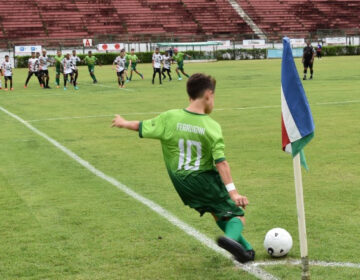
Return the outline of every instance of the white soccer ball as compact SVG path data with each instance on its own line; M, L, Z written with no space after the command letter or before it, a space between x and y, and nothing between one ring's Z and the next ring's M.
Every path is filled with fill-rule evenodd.
M289 232L284 229L280 228L274 228L267 232L267 233L264 240L264 246L268 253L273 257L281 257L287 255L291 248L292 248L293 242L292 238Z

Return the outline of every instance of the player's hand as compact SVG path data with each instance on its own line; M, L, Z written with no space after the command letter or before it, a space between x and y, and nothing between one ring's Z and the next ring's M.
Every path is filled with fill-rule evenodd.
M111 127L117 127L121 128L125 127L126 121L126 120L119 115L116 115L114 119L113 118Z
M241 196L243 195L238 194L236 190L229 192L230 197L235 203L238 206L240 206L244 208L244 210L249 203L249 202L246 196Z

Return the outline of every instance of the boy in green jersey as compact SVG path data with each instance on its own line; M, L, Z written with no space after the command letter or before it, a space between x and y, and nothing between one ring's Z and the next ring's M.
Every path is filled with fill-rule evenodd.
M238 193L233 183L229 165L225 159L224 150L225 146L220 125L209 116L214 106L214 95L216 82L213 77L202 74L193 74L187 82L187 90L190 100L189 106L185 109L167 111L152 119L143 121L128 121L118 115L113 119L112 126L137 131L140 137L161 140L163 155L170 179L184 204L196 210L202 215L207 212L212 214L218 226L225 232L225 236L219 237L217 241L219 246L230 252L239 261L243 263L254 260L255 252L242 234L245 221L243 209L248 205L248 199Z
M93 80L93 83L96 84L97 82L97 80L94 73L95 67L96 61L97 63L97 59L96 57L92 55L92 51L88 51L88 55L86 56L84 60L88 67L88 70L90 75Z
M178 76L178 80L182 80L181 74L179 73L179 69L183 75L184 74L188 79L189 77L189 75L184 72L184 56L190 58L192 57L184 53L180 52L179 53L177 48L175 48L174 51L173 59L177 62L177 65L176 72Z
M56 78L56 87L59 88L60 86L60 75L62 72L62 62L64 58L61 51L59 50L58 49L56 56L54 58L55 62Z
M134 72L139 75L142 79L144 79L143 75L139 72L137 71L136 67L138 62L140 62L140 61L135 53L135 50L133 49L131 49L131 53L129 57L129 58L131 61L131 69L129 81L133 80L132 79L133 72Z

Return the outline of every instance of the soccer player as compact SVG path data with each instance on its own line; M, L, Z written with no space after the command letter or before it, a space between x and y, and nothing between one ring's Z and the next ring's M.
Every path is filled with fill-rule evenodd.
M49 84L49 73L48 68L49 56L48 58L46 49L43 49L42 52L42 56L39 57L39 74L42 80L43 86L44 84L44 89L50 89Z
M160 84L162 84L161 77L161 68L162 56L159 51L159 48L156 48L154 53L153 54L152 59L153 73L152 84L154 84L154 80L157 72L159 76L159 80Z
M70 83L72 83L74 86L75 90L78 90L77 82L78 76L78 72L77 63L79 63L81 61L79 57L77 56L76 51L77 50L73 50L72 52L72 56L70 58L72 62L72 70L73 70Z
M92 79L93 79L93 83L96 84L97 82L97 80L94 73L95 67L96 61L97 63L97 59L96 57L92 55L92 51L88 51L88 55L84 58L86 65L87 63L89 73Z
M316 54L318 59L321 59L322 55L322 46L320 42L319 42L316 50Z
M188 108L167 111L152 119L143 121L129 121L117 115L112 122L112 126L131 130L138 131L141 138L157 139L161 141L163 155L169 176L183 203L199 212L201 216L206 212L211 213L219 227L225 232L225 236L219 237L217 241L219 246L230 252L239 261L243 263L254 260L255 253L252 247L242 235L245 221L244 214L244 209L249 203L247 197L239 194L233 182L229 165L225 159L223 138L220 125L209 116L214 107L215 79L204 74L193 74L187 82L187 91L190 101Z
M31 77L35 74L35 75L38 79L40 86L43 87L42 81L40 76L39 73L39 60L40 54L38 53L33 52L31 53L31 57L28 61L28 70L29 68L28 76L25 83L24 88L27 88L28 83Z
M11 92L13 90L13 86L12 75L13 75L12 71L13 67L9 59L9 55L6 55L5 57L5 61L2 63L1 68L2 73L4 76L5 82L5 86L4 90L6 91L8 90L7 85L8 85L8 81L10 81L10 88ZM1 88L1 79L0 81L0 90Z
M189 75L184 72L184 56L190 58L192 57L188 55L181 52L178 52L178 50L176 47L174 50L174 55L172 56L175 61L176 61L178 65L176 69L176 72L178 76L178 80L182 80L181 74L179 73L179 69L180 70L182 74L189 78Z
M143 79L144 79L143 75L139 72L137 71L136 67L138 62L140 62L140 61L135 53L135 50L133 49L131 49L130 62L131 60L131 69L129 81L133 80L132 79L133 72L134 72L140 76L142 80Z
M124 75L126 62L125 52L124 48L120 53L120 56L117 56L113 63L113 69L116 64L116 69L118 81L118 84L120 88L124 88L125 79Z
M304 66L304 75L303 80L305 80L307 79L306 74L307 76L307 69L310 68L310 81L313 77L313 64L315 56L315 51L311 44L310 40L307 40L306 42L307 46L303 49L303 53L302 62Z
M54 58L55 62L56 78L56 87L59 88L60 86L60 76L63 71L62 66L62 62L64 58L61 51L59 50L58 49L56 56Z
M64 83L64 90L67 90L67 82L70 75L70 79L73 74L73 66L71 58L69 53L68 52L62 62L63 67ZM76 85L73 86L76 87Z
M163 78L164 81L166 78L165 72L167 72L168 78L169 76L169 81L172 81L171 72L171 65L172 59L170 55L169 56L169 51L165 51L165 56L164 54L162 58L163 62L163 66L161 74L162 74Z

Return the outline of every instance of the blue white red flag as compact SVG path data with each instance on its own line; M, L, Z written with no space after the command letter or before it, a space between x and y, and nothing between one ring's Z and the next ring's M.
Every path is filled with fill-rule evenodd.
M296 67L293 57L289 38L285 37L283 40L283 50L281 76L281 96L282 118L282 147L284 151L291 153L294 157L300 152L302 163L307 169L303 149L308 142L313 138L315 126L307 98L299 76Z

